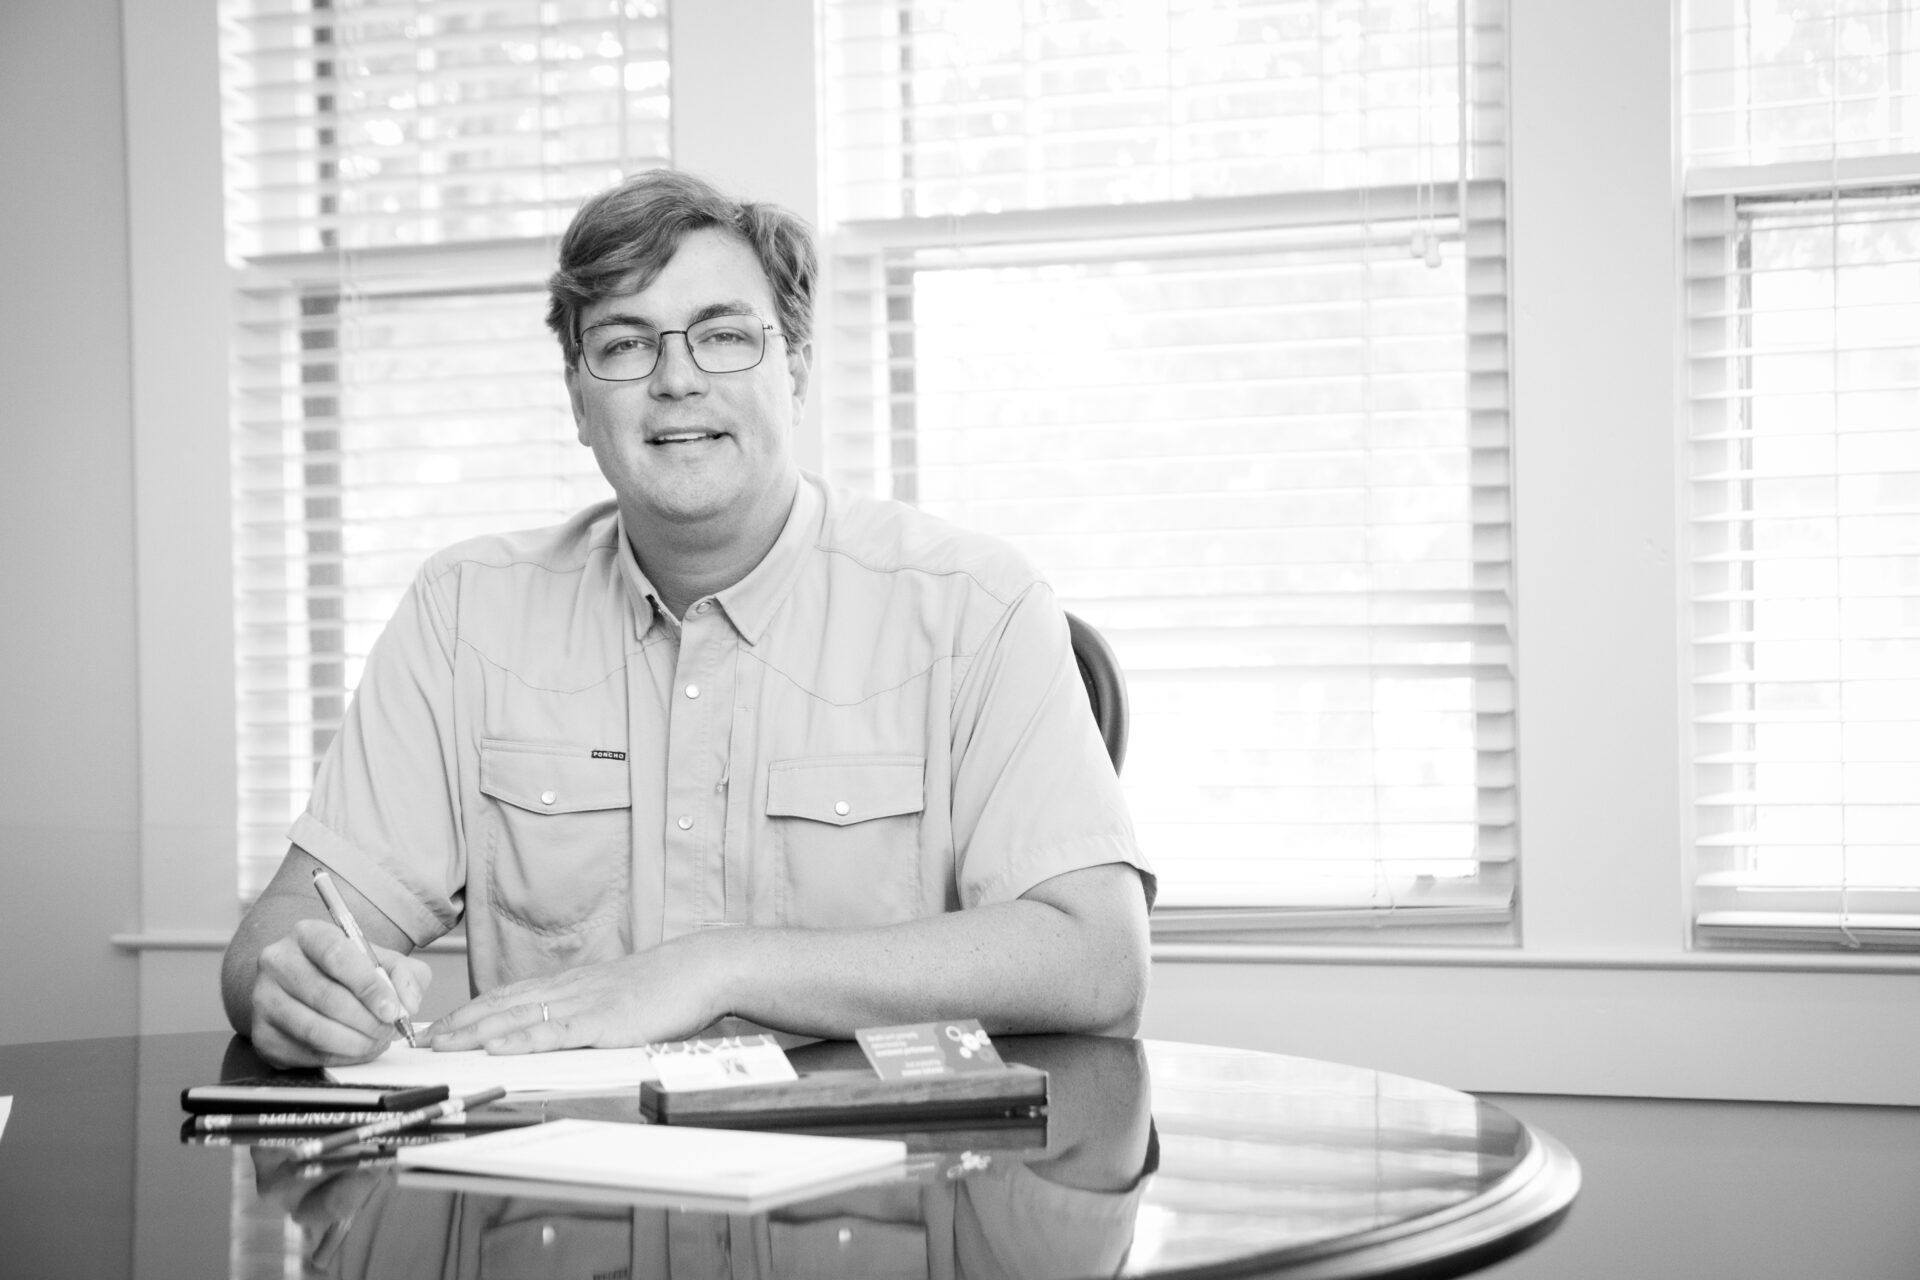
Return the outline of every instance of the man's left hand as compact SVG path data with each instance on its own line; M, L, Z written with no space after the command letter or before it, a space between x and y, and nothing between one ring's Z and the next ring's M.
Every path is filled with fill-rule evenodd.
M427 1039L434 1051L483 1049L492 1054L516 1054L584 1047L619 1047L686 1038L728 1012L720 997L723 960L718 934L692 934L632 955L502 987L480 996L432 1024Z

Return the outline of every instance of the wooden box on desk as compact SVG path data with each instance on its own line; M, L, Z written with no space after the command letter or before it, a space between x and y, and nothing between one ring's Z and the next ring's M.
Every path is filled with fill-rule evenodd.
M831 1070L802 1075L796 1080L699 1089L668 1089L651 1080L641 1085L641 1111L649 1122L715 1128L762 1128L857 1124L915 1124L996 1117L1033 1116L1042 1113L1048 1098L1048 1073L1019 1063L998 1070L906 1080L883 1080L869 1070Z

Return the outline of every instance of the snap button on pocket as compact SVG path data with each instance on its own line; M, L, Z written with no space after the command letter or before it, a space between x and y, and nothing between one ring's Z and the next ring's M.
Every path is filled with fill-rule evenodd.
M550 789L542 792L540 796L541 802L546 805L551 805L555 803L557 799L557 793Z
M889 757L833 757L776 761L769 766L766 812L769 817L793 817L843 827L924 810L924 757L893 756Z

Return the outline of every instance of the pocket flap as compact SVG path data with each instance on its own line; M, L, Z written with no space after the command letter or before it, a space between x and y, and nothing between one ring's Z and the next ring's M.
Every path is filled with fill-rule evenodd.
M877 818L922 812L924 805L924 757L849 757L776 761L769 767L767 816L794 817L841 826Z
M627 807L632 803L626 761L593 757L590 747L483 740L480 749L480 790L491 797L536 813L567 813Z

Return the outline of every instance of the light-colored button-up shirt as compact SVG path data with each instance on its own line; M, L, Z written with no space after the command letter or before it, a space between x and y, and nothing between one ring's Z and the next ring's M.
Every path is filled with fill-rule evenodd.
M735 925L870 927L1008 900L1063 872L1117 861L1139 868L1150 900L1153 886L1073 662L1064 617L1045 581L1011 548L909 509L832 490L806 475L778 541L747 577L673 618L639 569L611 501L550 529L480 538L436 554L422 569L370 656L354 702L289 838L356 886L419 945L465 921L475 991L629 953L697 929Z

